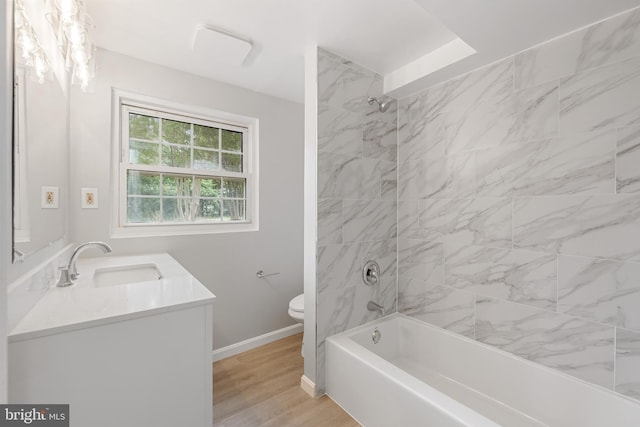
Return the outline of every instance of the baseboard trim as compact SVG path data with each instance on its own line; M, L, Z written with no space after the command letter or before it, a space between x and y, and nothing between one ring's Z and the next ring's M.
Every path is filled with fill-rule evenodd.
M255 337L218 349L212 351L212 362L216 362L223 359L233 356L283 338L299 333L303 332L303 324L296 324Z
M313 398L316 398L321 396L322 394L318 391L314 382L304 375L302 375L300 385L303 391L305 392Z

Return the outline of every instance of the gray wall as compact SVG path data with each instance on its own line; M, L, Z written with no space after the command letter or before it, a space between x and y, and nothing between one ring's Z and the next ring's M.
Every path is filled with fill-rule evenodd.
M640 397L640 148L640 10L598 24L511 57L400 101L399 120L398 305L401 312L632 397Z
M214 348L220 348L282 328L295 323L287 314L289 299L302 292L303 151L303 109L302 105L162 67L104 50L99 50L97 78L95 92L86 94L74 89L71 100L72 119L71 124L71 240L78 242L89 240L105 240L113 246L115 254L130 254L148 252L168 252L190 271L217 296L214 306ZM111 91L112 87L184 104L214 109L259 118L260 231L252 232L165 237L110 239L111 145ZM82 187L98 188L99 210L80 209L80 191ZM255 272L261 269L282 274L261 280L256 278Z
M321 391L324 387L325 355L325 337L370 321L379 315L365 309L369 300L381 303L389 313L396 310L396 284L397 114L396 102L385 114L366 103L368 96L380 97L382 93L382 78L372 72L319 48L318 53L317 189L317 249L316 283L317 301L317 346L316 385ZM381 282L375 287L367 287L361 280L361 270L365 261L371 259L377 261L381 268Z

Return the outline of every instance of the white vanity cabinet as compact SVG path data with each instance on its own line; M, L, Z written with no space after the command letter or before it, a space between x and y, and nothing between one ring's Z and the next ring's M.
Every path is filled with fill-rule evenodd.
M9 337L9 403L55 404L70 404L70 426L75 427L143 427L210 426L212 422L212 305L214 296L190 275L182 280L168 273L154 288L151 283L128 284L93 290L79 282L77 289L52 289L25 318ZM81 272L90 272L91 265L78 265ZM86 320L81 321L84 308ZM163 263L157 262L161 272ZM75 309L77 313L63 313ZM53 327L37 327L49 324Z

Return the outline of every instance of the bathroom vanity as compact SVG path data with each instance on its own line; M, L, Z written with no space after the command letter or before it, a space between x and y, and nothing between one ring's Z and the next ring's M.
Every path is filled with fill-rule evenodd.
M80 276L75 284L66 288L48 287L39 300L12 329L9 336L9 403L70 404L70 425L99 427L116 426L210 426L212 422L212 304L215 296L168 254L99 258L79 260L77 265Z

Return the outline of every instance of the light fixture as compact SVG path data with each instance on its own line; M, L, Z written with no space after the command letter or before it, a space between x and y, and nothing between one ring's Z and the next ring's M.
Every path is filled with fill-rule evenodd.
M45 78L50 68L49 63L30 22L26 14L22 1L16 0L15 5L14 23L15 27L15 40L16 46L21 50L21 57L24 63L33 74L39 83L44 83Z
M91 81L95 76L95 47L89 37L89 30L93 27L90 16L86 12L84 3L80 0L47 0L47 16L56 35L57 44L63 55L66 68L71 74L71 82L80 86L81 90L86 92Z

